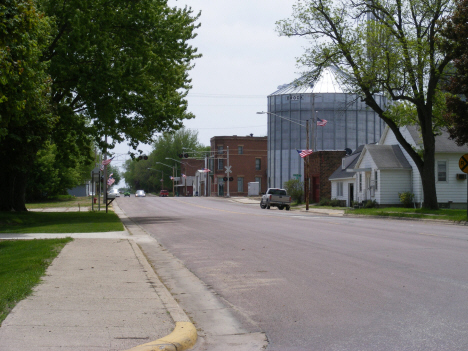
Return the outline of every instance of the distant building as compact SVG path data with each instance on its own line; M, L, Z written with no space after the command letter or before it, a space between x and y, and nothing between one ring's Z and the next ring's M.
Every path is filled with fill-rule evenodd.
M177 192L180 196L192 196L196 194L196 192L194 189L194 185L196 178L196 174L198 170L205 168L205 160L196 159L188 158L182 158L180 166L181 168L181 172L180 179L178 183L175 187ZM185 174L185 177L181 176Z
M230 196L248 196L248 183L253 182L259 182L260 193L265 192L268 186L267 181L267 137L241 136L233 136L216 136L211 139L211 154L208 167L211 171L211 178L209 187L211 196L227 196L229 191ZM231 173L226 173L226 167L230 167Z

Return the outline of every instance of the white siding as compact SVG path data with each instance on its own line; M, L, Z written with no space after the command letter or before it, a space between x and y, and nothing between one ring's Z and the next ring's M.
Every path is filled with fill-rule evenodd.
M366 149L364 149L361 160L356 164L355 168L367 168L373 170L369 172L358 172L356 176L356 187L355 192L357 201L361 202L364 200L375 200L380 203L378 198L376 197L377 193L375 191L373 197L370 189L373 183L374 178L374 172L376 168L376 164ZM359 185L359 176L362 175L362 190L360 190ZM370 183L367 178L370 174Z
M398 193L409 191L411 192L411 182L410 178L411 170L381 170L379 176L380 174L379 184L380 194L380 204L400 204L399 196Z
M411 190L407 190L414 194L415 202L419 203L423 201L422 194L422 184L420 174L418 169L414 161L404 149L400 146L401 149L405 157L408 161L413 169L412 176L412 183ZM387 134L385 135L384 140L381 140L381 145L400 145L396 138L393 132L389 129ZM415 146L414 140L412 138L410 134L406 128L402 128L401 132L403 136L411 145Z
M459 160L462 154L436 154L435 158L436 186L437 198L439 203L444 203L450 201L457 203L466 203L467 199L467 180L456 180L456 173L464 173L459 168ZM447 161L447 182L439 182L437 179L437 161Z
M346 179L342 179L332 180L331 183L331 190L332 188L331 195L331 199L345 200L346 202L346 206L351 206L351 205L348 198L349 194L349 183L354 184L356 179L350 178ZM337 196L337 186L339 182L343 182L343 196Z

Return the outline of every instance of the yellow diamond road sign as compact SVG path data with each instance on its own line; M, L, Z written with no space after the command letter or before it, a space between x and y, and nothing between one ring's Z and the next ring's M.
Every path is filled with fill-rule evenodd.
M459 166L460 170L464 172L464 173L468 173L468 154L464 154L459 160Z

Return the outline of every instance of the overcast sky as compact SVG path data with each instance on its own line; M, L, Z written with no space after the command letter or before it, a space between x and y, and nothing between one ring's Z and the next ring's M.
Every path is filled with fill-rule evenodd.
M244 136L252 133L256 136L267 136L266 115L257 115L256 111L267 111L267 96L277 90L278 86L292 81L299 76L300 69L296 67L296 58L301 56L308 43L306 39L280 37L275 30L275 22L290 17L294 1L276 0L169 0L170 5L181 7L189 6L197 13L201 11L200 19L201 27L197 30L198 36L191 42L203 56L195 61L195 67L190 73L193 88L188 95L189 110L197 117L184 123L187 128L198 131L199 141L205 145L209 145L211 136L235 135ZM125 153L129 150L128 146L120 145L113 152ZM144 152L150 152L151 146L141 145ZM118 166L124 158L119 157L119 162L115 162Z

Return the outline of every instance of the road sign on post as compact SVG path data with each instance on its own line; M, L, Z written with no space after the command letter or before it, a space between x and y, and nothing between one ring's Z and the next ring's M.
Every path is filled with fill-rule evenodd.
M468 173L468 154L464 154L459 160L459 167L462 172L467 173Z

